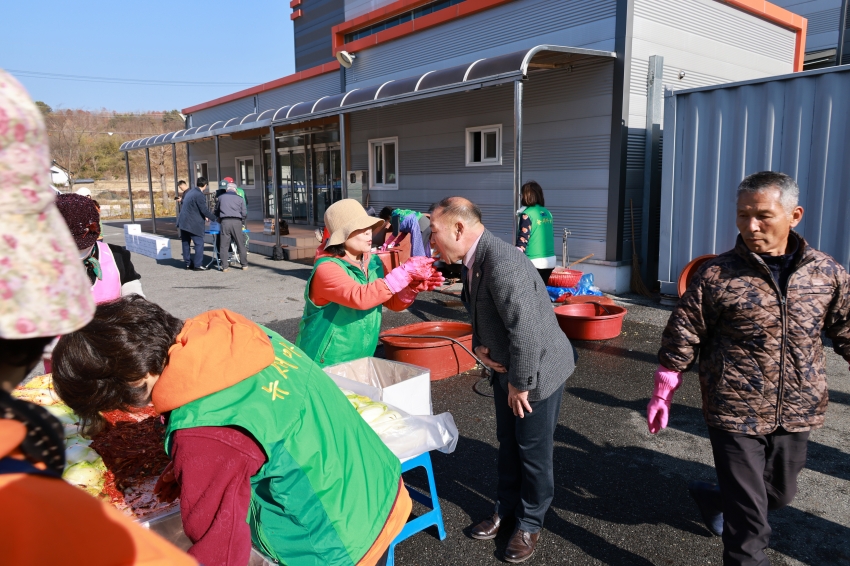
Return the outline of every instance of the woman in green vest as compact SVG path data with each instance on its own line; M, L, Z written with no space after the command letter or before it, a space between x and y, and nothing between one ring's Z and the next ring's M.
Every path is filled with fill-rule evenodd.
M379 566L386 563L388 547L406 524L412 505L401 478L400 462L362 418L331 379L299 349L273 331L225 309L206 312L183 322L136 294L100 305L88 326L62 337L54 350L54 386L59 396L74 410L88 430L102 418L101 412L149 405L165 417L164 448L171 459L154 491L167 501L179 492L183 529L193 545L188 552L204 565L243 566L249 562L252 546L273 561L290 566Z
M441 286L443 279L432 266L433 258L412 257L402 265L385 274L379 256L371 253L373 229L383 226L385 220L368 216L359 202L353 199L345 199L332 204L325 212L324 221L330 235L323 254L317 259L305 289L305 307L300 324L296 345L318 364L323 367L374 355L381 326L382 305L396 311L406 310L419 292Z
M521 187L521 207L517 212L519 219L519 223L516 241L516 246L526 254L536 268L545 284L556 265L556 259L554 251L554 238L553 219L551 213L544 207L545 203L542 188L536 181L528 181Z

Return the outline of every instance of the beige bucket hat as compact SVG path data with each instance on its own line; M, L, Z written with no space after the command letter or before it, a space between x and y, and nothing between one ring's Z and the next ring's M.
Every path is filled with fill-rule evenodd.
M354 199L343 199L333 204L325 211L324 222L330 234L328 245L338 245L346 241L352 232L363 229L380 227L385 223L382 219L369 216L360 203Z
M82 327L92 319L95 308L90 282L85 273L77 248L66 225L55 204L55 192L49 184L50 156L45 127L40 113L24 89L11 75L0 69L0 339L23 339L67 334Z

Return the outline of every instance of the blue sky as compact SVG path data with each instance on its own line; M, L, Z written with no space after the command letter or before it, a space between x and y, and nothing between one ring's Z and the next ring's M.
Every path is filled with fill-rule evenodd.
M136 111L180 109L294 73L293 29L288 0L210 0L206 1L152 0L137 2L94 0L29 0L5 2L3 8L4 31L0 36L0 67L12 71L28 90L34 100L42 100L54 108L82 108L92 110ZM23 76L13 70L78 76L197 83L246 83L234 85L176 86L61 80Z

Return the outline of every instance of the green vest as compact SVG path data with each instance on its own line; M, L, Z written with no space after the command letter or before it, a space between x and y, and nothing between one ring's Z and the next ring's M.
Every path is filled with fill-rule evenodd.
M355 565L366 553L380 534L393 507L399 489L400 463L352 406L332 380L317 366L282 337L269 329L261 327L271 339L277 360L259 373L221 391L208 395L172 411L168 422L165 441L166 450L170 455L174 431L181 429L211 426L238 426L249 432L265 452L268 461L251 480L252 496L247 519L255 546L269 556L288 566Z
M341 259L325 257L316 261L313 272L307 282L305 290L305 308L300 322L296 345L318 364L323 367L374 355L381 326L382 304L367 310L356 310L333 302L323 306L318 306L309 298L309 291L315 269L322 263L332 262L341 266L351 278L360 284L370 283L384 276L382 264L377 254L372 254L368 266L368 277L357 267Z
M527 214L531 221L531 232L526 252L527 258L532 259L550 258L555 255L554 248L554 238L553 221L551 213L545 208L538 205L528 207L519 214Z

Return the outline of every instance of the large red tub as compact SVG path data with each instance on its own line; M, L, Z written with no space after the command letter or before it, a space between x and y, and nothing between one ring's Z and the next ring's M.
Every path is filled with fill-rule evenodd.
M559 325L568 338L580 340L601 340L613 338L619 335L622 329L623 318L627 312L625 308L614 305L604 305L596 303L585 303L583 304L571 304L560 306L554 309Z
M422 336L443 336L457 340L472 352L472 326L466 323L437 321L429 321L399 327L380 333L380 339L383 344L386 359L429 368L432 381L443 379L470 370L476 365L476 361L457 344L449 340L438 338L427 338ZM402 337L388 336L388 334L403 335Z

